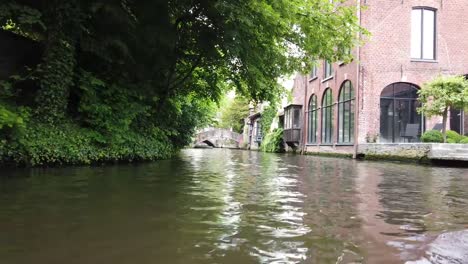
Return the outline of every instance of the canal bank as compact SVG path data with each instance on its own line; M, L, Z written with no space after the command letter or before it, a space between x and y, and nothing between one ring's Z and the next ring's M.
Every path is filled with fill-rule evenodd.
M431 143L370 143L368 144L360 144L356 146L306 146L302 153L310 155L345 157L352 157L360 159L371 160L403 161L412 162L417 162L425 164L438 163L448 163L463 166L468 166L468 144L453 144ZM294 151L291 147L288 151Z

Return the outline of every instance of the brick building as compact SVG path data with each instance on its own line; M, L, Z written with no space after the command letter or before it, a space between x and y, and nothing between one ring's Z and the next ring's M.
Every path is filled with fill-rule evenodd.
M290 146L294 146L308 152L330 152L352 154L358 144L373 142L385 143L400 142L418 142L420 134L427 129L441 129L441 118L426 118L417 113L417 90L426 82L441 74L452 74L464 75L468 74L468 8L468 0L358 0L356 4L367 8L360 8L358 15L362 27L370 31L371 35L364 45L353 50L354 61L348 64L319 62L308 76L297 75L294 81L292 104L285 108L285 139ZM448 124L449 129L468 134L468 114L465 118L463 111L452 110Z

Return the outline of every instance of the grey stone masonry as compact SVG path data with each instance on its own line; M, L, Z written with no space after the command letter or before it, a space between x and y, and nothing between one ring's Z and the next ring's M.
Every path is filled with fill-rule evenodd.
M399 158L406 159L420 159L427 158L428 154L431 150L431 144L417 143L372 143L368 144L358 144L358 154L367 156L378 157L384 159Z
M468 144L432 144L431 149L431 150L428 155L429 160L430 159L445 160L453 160L468 161Z
M358 154L368 157L374 157L384 159L413 159L420 160L422 159L439 160L468 161L468 144L449 144L427 143L396 143L392 144L378 143L372 143L368 144L358 144Z

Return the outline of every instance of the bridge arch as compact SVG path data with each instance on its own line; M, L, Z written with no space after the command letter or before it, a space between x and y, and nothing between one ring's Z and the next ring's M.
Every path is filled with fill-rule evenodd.
M205 140L201 142L204 143L211 147L216 147L216 145L209 140Z
M242 140L242 135L238 133L231 131L227 129L215 128L205 128L197 133L194 142L194 146L205 144L212 147L219 148L239 148Z

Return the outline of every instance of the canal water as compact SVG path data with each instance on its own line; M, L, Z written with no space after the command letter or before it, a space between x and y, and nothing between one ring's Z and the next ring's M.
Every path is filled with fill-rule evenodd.
M23 263L47 264L62 263L114 263L317 263L468 263L468 170L392 163L360 162L354 160L292 155L282 155L223 149L187 149L175 159L144 164L116 166L2 170L0 180L0 263L10 264Z

